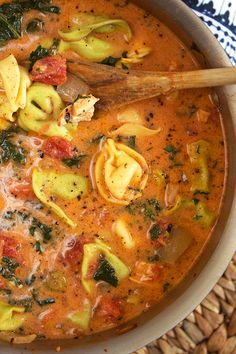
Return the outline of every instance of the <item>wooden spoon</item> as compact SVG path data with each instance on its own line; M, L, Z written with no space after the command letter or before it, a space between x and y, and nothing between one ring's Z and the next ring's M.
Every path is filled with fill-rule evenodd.
M107 109L113 106L121 106L130 103L154 97L161 94L165 94L171 90L210 87L236 84L236 68L230 67L226 68L208 69L185 72L157 72L134 70L124 70L100 64L88 63L77 60L68 60L68 70L83 80L89 85L92 94L101 99L97 105L101 108Z

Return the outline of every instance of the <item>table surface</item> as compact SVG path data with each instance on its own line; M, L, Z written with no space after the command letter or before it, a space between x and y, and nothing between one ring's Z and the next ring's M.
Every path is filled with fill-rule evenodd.
M216 354L236 354L236 253L225 273L208 296L189 316L161 338L149 344L145 347L137 351L136 354L205 354L209 353ZM236 0L183 0L207 25L224 48L230 59L233 65L236 65Z
M207 25L221 44L230 58L233 64L236 65L236 0L184 0L185 3L192 8L195 12Z

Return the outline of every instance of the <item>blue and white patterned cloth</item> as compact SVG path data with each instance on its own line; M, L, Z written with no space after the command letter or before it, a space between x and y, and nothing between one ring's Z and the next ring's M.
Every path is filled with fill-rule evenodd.
M215 36L219 41L225 50L233 64L236 65L236 0L183 0L186 4L190 6L194 11L208 26Z

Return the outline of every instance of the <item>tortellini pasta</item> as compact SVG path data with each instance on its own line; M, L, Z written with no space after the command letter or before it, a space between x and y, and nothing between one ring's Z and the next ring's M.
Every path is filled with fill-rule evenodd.
M19 126L23 129L27 131L31 131L42 134L48 136L61 136L71 140L70 132L68 126L58 126L57 120L61 112L64 108L64 104L59 95L56 91L53 86L48 85L41 83L35 83L28 89L26 104L25 108L20 110L18 117Z
M84 245L84 254L81 271L81 279L84 289L90 294L95 294L96 290L96 285L95 280L91 278L90 271L90 266L96 262L98 258L101 253L106 258L110 265L114 268L118 281L121 282L129 276L130 272L129 268L124 264L122 260L112 253L107 245L98 239L96 239L95 243L89 243Z
M11 55L6 58L0 61L0 86L2 90L0 94L0 118L10 121L15 121L13 114L20 108L24 108L26 104L26 94L27 90L31 83L27 70L24 68L19 66L14 56Z
M136 64L142 62L144 58L150 54L151 52L151 47L141 46L137 48L139 49L135 49L127 53L127 54L124 58L124 55L117 64L116 66L120 66L124 65L128 67L133 64Z
M44 204L48 207L56 214L67 224L72 227L76 227L76 225L65 213L55 202L51 200L51 197L58 197L64 200L71 200L76 198L81 195L86 193L88 189L88 185L86 177L81 176L68 173L58 173L54 171L42 171L34 168L32 175L32 184L34 192L38 199Z
M122 243L126 249L131 249L135 247L135 242L130 231L127 223L124 219L120 218L118 218L113 224L113 230L117 236L121 239Z
M0 331L13 331L20 327L23 324L24 320L24 316L21 314L25 311L24 307L11 306L1 301L0 302Z
M208 167L208 160L210 155L211 145L208 141L203 140L199 140L199 141L188 144L187 149L190 160L192 165L194 169L198 171L197 173L193 172L191 191L194 193L200 192L203 193L209 193L209 183L210 175Z
M110 19L105 16L98 16L82 13L80 13L72 17L70 27L70 31L65 31L59 30L59 34L62 39L59 45L58 50L59 54L69 49L70 49L76 52L80 55L90 60L95 61L99 61L104 59L114 54L114 47L112 44L105 40L96 37L91 33L107 33L112 32L116 30L123 32L127 41L131 40L132 34L130 27L127 22L121 19Z
M118 135L127 137L130 136L138 136L136 137L143 136L150 136L158 134L160 131L160 129L155 129L157 130L151 129L150 129L142 125L134 123L126 123L122 125L122 126L115 130L111 132L111 136L118 136Z
M91 304L88 299L85 299L82 305L82 309L79 310L73 313L69 316L69 318L73 323L81 328L81 329L86 330L89 328L89 325L91 317L92 308Z
M67 32L59 30L59 35L63 40L71 42L80 40L88 36L91 32L100 33L107 33L115 31L117 29L125 33L127 40L130 40L132 36L131 30L127 22L121 19L109 19L108 17L91 15L82 13L79 13L73 23L73 30Z
M142 193L146 185L148 178L148 166L144 158L137 152L123 144L117 143L112 139L108 139L104 144L98 156L95 166L95 181L99 192L104 199L112 203L123 205L127 205L134 200L142 196Z

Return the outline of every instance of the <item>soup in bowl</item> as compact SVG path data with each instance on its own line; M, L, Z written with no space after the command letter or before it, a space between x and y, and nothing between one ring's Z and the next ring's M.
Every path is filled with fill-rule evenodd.
M86 79L70 68L70 62L97 63L102 67L113 67L129 75L130 70L162 71L169 72L196 70L201 68L196 45L186 46L166 25L135 5L124 1L85 0L69 2L57 0L52 2L44 1L2 2L0 8L1 38L0 67L1 85L0 100L0 176L0 335L2 339L17 343L28 343L36 339L67 339L87 336L120 326L152 308L158 303L187 276L203 251L216 225L220 211L226 173L225 141L219 109L209 88L180 91L172 90L164 95L124 105L103 106L97 89L95 94Z

